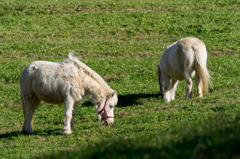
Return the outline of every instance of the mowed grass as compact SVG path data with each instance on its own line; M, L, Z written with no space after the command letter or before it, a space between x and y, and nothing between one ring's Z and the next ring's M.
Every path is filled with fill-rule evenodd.
M76 53L86 56L112 56L116 57L123 56L144 56L160 55L166 46L179 39L188 36L196 36L201 39L206 43L210 53L217 53L238 52L239 48L239 43L238 39L239 35L238 29L239 25L239 1L230 1L226 2L222 0L212 2L198 1L174 1L162 2L150 0L146 1L135 0L133 1L88 1L82 2L74 1L70 2L60 1L45 1L45 2L34 0L36 1L23 2L19 1L1 2L1 9L2 15L0 21L1 25L0 42L0 54L4 57L32 57L36 56L36 59L45 58L51 56L55 57L60 56L65 56L69 49L74 49Z
M164 158L240 158L240 139L238 135L240 131L239 78L239 58L240 36L239 1L225 1L221 0L211 1L176 1L172 0L164 2L151 0L147 1L134 0L130 1L99 1L89 0L82 2L74 0L70 2L60 1L47 1L30 0L26 1L0 1L0 8L0 108L0 158L30 158L34 157L45 158ZM63 119L64 109L62 105L41 104L34 114L34 135L24 135L21 131L23 120L22 108L19 95L19 79L21 71L31 62L35 60L44 60L58 62L66 58L69 50L75 50L75 55L104 78L111 87L118 92L119 101L118 106L114 109L115 123L110 126L102 126L98 120L93 105L84 98L77 110L75 121L75 131L70 135L62 136ZM176 94L176 101L164 103L159 93L159 89L156 65L160 61L162 53L167 46L175 41L188 36L199 37L206 45L209 54L207 66L212 77L214 88L202 98L195 98L188 100L184 100L186 86L184 81L180 82Z

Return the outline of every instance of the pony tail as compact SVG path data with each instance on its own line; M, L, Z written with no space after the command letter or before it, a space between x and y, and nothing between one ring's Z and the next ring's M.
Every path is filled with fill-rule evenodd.
M70 60L74 60L73 59L74 50L70 50L72 51L69 51L69 55L68 55Z
M210 84L211 88L213 88L212 86L211 77L206 66L206 61L203 56L204 52L199 52L199 49L195 43L192 47L193 51L194 49L196 63L195 68L196 66L196 77L199 78L200 78L200 85L203 91L207 94L209 89L208 84Z
M77 56L76 58L74 55L74 50L70 50L69 53L68 58L69 56L69 60L74 61L76 63L78 63L79 60Z

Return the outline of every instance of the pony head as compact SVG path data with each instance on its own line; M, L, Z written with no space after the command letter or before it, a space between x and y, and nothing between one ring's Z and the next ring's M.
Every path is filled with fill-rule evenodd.
M160 65L156 64L158 68L158 75L160 90L160 95L163 95L164 93L164 82L161 76L161 72Z
M114 108L117 104L118 100L116 92L115 91L111 93L106 96L106 99L101 102L100 106L96 106L96 111L98 115L99 120L100 120L103 125L110 125L114 123Z

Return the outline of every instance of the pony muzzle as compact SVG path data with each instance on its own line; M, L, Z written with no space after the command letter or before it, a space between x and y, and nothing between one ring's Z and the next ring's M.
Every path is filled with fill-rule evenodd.
M114 122L114 118L105 118L101 120L101 122L102 124L107 126L108 125L112 125Z

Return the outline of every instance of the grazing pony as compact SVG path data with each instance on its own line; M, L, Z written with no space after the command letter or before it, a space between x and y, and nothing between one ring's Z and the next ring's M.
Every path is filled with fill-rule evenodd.
M114 112L113 114L114 107L117 103L118 100L116 92L108 86L108 84L95 72L90 68L73 56L73 52L69 52L69 59L66 59L58 63L54 62L40 61L35 61L29 64L22 72L20 78L20 85L21 93L20 91L21 101L23 106L24 122L22 129L24 133L33 133L32 127L33 115L35 110L39 105L41 100L49 103L58 104L64 103L65 112L64 115L64 119L63 134L70 134L74 130L74 126L73 122L77 106L83 97L85 96L95 105L95 109L99 120L101 120L102 124L107 125L113 124L114 120Z
M196 38L192 37L187 37L175 42L166 49L163 54L159 66L157 63L160 89L160 94L164 94L164 101L169 102L175 99L175 93L177 85L179 80L183 80L185 79L187 87L185 99L188 99L192 97L192 89L193 85L192 78L196 72L197 86L197 96L202 98L203 92L208 93L208 82L211 86L210 76L208 70L206 66L207 62L207 53L205 45L202 41Z

